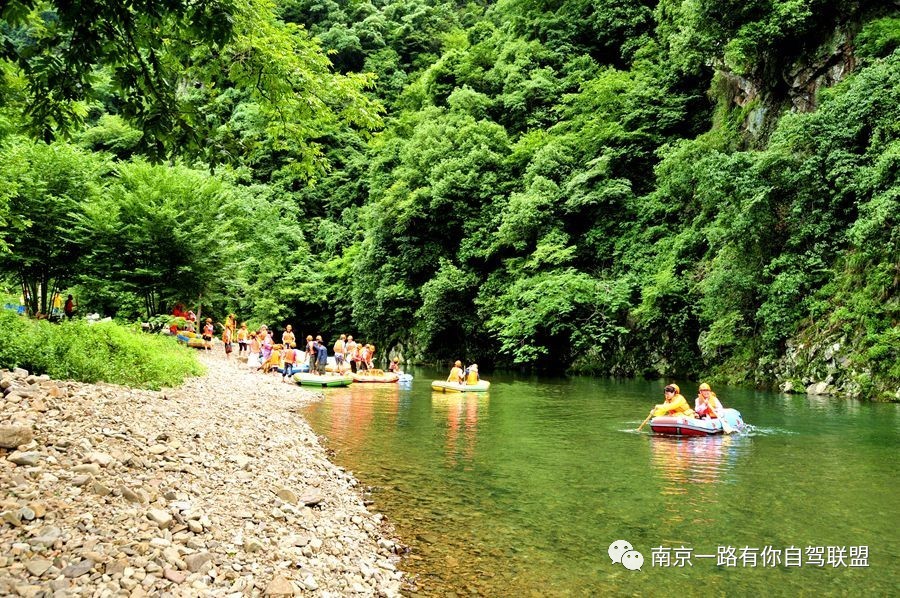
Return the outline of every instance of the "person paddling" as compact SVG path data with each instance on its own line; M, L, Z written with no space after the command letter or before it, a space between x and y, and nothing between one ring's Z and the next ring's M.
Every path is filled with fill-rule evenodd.
M681 395L679 386L676 384L669 384L664 389L664 403L656 405L652 413L654 417L658 417L667 415L676 416L680 415L692 418L696 417L693 410L690 407L685 397Z

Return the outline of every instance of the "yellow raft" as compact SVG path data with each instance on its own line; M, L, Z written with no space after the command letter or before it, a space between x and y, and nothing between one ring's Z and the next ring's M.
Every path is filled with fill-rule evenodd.
M443 392L487 392L490 386L490 382L486 380L481 380L475 384L462 384L444 381L436 380L431 383L432 390Z

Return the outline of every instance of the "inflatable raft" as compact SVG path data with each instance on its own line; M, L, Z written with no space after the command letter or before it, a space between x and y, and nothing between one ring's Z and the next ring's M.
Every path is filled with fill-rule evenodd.
M462 384L444 381L436 380L431 383L432 390L443 392L487 392L490 386L490 381L482 380L475 384Z
M294 381L298 384L304 386L329 387L342 387L349 386L353 381L352 377L348 376L325 375L321 375L305 373L298 373L293 376Z
M380 374L370 374L357 372L351 375L353 382L358 383L396 383L400 378L399 374L388 372L384 372Z
M736 431L741 430L744 425L741 415L737 410L727 408L721 410L719 414L721 419L702 419L690 418L682 416L663 416L652 418L649 423L652 431L657 434L680 436L709 436L723 433L722 418Z
M205 348L205 343L201 337L195 336L188 336L182 333L178 333L176 337L177 341L190 347L200 349Z

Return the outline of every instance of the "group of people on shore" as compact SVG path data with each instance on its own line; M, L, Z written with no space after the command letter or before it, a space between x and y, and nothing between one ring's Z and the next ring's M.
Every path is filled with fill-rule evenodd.
M710 385L704 382L700 384L693 410L686 399L681 393L680 388L677 384L669 384L664 389L664 402L656 405L651 411L652 417L667 416L675 416L679 415L692 418L707 419L716 419L723 408L722 404L716 395L711 389Z
M233 351L233 344L238 344L238 356L246 355L248 369L265 373L279 372L284 382L295 373L306 370L314 374L325 375L329 354L329 347L320 335L306 335L305 343L301 346L291 324L286 325L281 335L280 342L276 342L275 333L263 324L256 330L250 330L246 321L238 327L235 315L230 313L223 324L218 324L224 329L221 336L227 360ZM374 369L375 347L372 343L357 343L350 334L341 334L332 345L335 372L339 374L365 372ZM203 328L204 349L210 350L214 327L211 319L207 318ZM390 365L391 371L399 371L399 361L395 358Z

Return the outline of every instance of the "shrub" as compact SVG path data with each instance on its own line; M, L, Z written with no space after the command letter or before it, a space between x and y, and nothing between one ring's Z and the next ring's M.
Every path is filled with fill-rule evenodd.
M203 369L189 349L177 345L173 338L143 334L113 322L90 325L84 320L69 321L58 324L25 319L6 309L0 315L0 367L22 367L37 374L47 374L56 379L70 379L91 383L100 381L152 389L178 385L188 376L203 374Z

